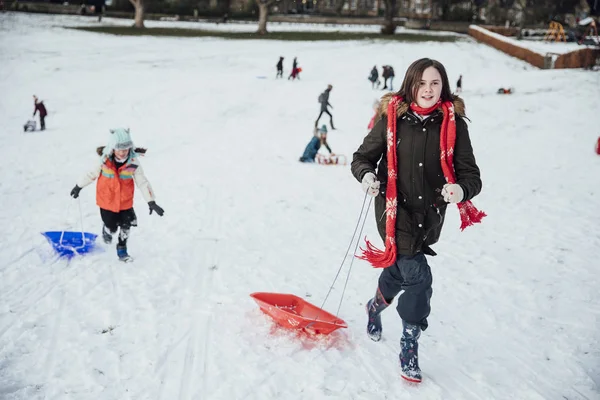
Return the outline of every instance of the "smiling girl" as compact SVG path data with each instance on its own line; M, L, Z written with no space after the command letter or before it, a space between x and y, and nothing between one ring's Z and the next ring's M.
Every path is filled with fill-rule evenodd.
M412 382L420 382L422 378L418 362L418 341L421 331L427 329L432 293L432 274L425 255L437 255L430 247L439 240L447 203L456 203L460 210L462 229L481 220L485 214L474 207L469 201L480 192L482 184L472 148L466 123L464 101L452 94L444 66L437 61L425 58L416 61L407 69L400 91L383 96L375 125L354 154L351 167L352 173L369 195L375 197L375 213L378 230L385 244L385 250L378 250L369 241L362 257L375 267L383 268L374 297L367 304L368 319L367 332L372 341L380 341L382 333L381 313L402 290L396 307L403 324L400 355L401 377Z
M133 208L134 190L134 183L140 190L149 207L150 215L154 211L160 216L164 215L164 210L156 204L154 192L144 173L139 160L139 154L144 154L146 149L134 147L128 129L115 129L110 132L108 144L97 149L100 160L94 167L79 180L71 192L72 197L77 198L81 189L97 179L96 202L100 208L100 212L103 223L102 234L104 242L110 244L114 235L120 227L117 245L117 254L120 260L126 262L133 261L127 250L127 241L129 236L130 228L137 225L137 219Z

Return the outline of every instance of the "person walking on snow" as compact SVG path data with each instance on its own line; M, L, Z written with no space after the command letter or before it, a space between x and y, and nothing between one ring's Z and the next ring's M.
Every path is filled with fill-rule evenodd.
M456 93L459 94L462 92L462 73L459 77L459 79L457 81L457 86Z
M393 80L395 76L395 74L394 70L392 66L388 66L388 72L389 76L390 84L389 90L391 91L395 90L393 88Z
M399 354L402 378L412 382L421 382L422 376L418 361L418 340L422 331L427 328L432 294L432 274L426 255L436 255L430 246L438 241L448 203L458 204L463 228L481 221L485 214L474 207L470 200L480 192L482 185L480 174L473 152L465 119L465 108L463 100L452 94L446 71L443 65L437 61L425 58L414 62L408 67L400 91L382 96L379 116L373 128L353 156L351 171L368 195L375 197L375 214L378 230L385 244L385 250L378 250L369 241L361 257L382 270L373 298L366 305L368 315L367 332L372 341L379 341L382 335L381 312L389 306L400 292L397 307L403 326Z
M387 66L383 66L383 71L382 76L384 79L384 86L382 90L388 89L388 80L389 78L390 85L388 90L393 91L393 80L395 76L395 74L392 66L386 65Z
M329 114L330 119L330 123L332 130L336 129L333 124L333 117L328 108L329 107L334 108L329 102L329 96L333 85L329 84L324 92L319 95L318 100L321 106L320 108L320 112L314 126L317 127L320 119L323 113Z
M277 64L276 63L277 73L276 78L282 78L283 76L283 63L284 57L281 57L281 55Z
M47 111L43 103L43 101L39 101L38 97L34 95L33 97L34 99L34 109L33 116L35 117L36 113L39 111L40 125L41 131L45 130L45 118L47 115Z
M372 89L375 89L375 85L377 85L378 88L380 84L380 83L378 70L376 66L374 66L370 73L370 75L368 79L372 82Z
M140 190L149 207L150 215L153 211L162 217L165 211L156 204L154 192L144 173L139 160L139 154L145 154L146 149L134 147L128 128L111 130L108 144L97 149L99 160L93 169L80 178L70 194L74 198L78 198L80 190L97 179L96 202L100 209L100 213L103 223L102 234L104 242L110 244L114 235L120 227L117 246L117 254L120 260L127 262L132 260L127 251L127 241L129 236L130 228L137 225L137 219L133 208L134 192L134 183Z
M288 77L288 81L291 77L292 80L298 79L299 81L299 70L297 61L297 57L294 57L293 62L292 70L290 76Z
M322 125L321 129L314 128L314 133L313 137L307 145L303 154L298 161L303 162L314 162L317 154L319 150L322 145L329 151L330 155L334 155L327 141L327 129L326 125Z

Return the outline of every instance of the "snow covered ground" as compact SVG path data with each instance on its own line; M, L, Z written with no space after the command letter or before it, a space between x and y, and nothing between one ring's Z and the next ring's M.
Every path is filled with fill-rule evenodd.
M599 73L576 70L539 70L475 41L427 44L387 42L308 43L108 36L62 29L81 18L8 13L0 15L0 196L0 399L5 400L70 399L84 400L165 399L428 399L600 399L600 327L598 199L600 159L592 150L598 134ZM485 186L475 205L489 213L483 224L460 232L457 211L450 207L441 242L434 247L440 256L430 259L435 278L430 327L420 339L424 382L416 388L400 380L398 361L400 321L393 307L383 313L384 341L375 344L366 337L364 305L374 292L379 272L362 261L355 261L339 316L350 326L326 339L313 341L276 330L248 296L255 291L294 293L320 306L341 261L357 219L364 193L345 166L304 165L297 161L312 134L318 95L329 82L334 86L330 99L339 130L328 135L333 151L350 157L366 133L373 100L379 95L366 80L372 65L392 64L397 72L396 88L408 64L426 55L444 62L453 83L461 73L471 135ZM98 245L103 250L68 262L54 258L40 231L79 228L79 206L85 230L98 233L101 226L93 185L84 189L78 201L68 196L76 180L94 160L94 148L103 143L111 127L130 126L136 144L150 148L142 162L166 216L150 216L139 192L135 201L140 226L132 231L129 248L135 263L118 263L113 246ZM32 94L46 101L48 131L23 134L22 127L33 111ZM283 54L287 74L295 55L304 70L301 81L275 80L275 63ZM335 313L349 264L325 308ZM378 242L373 215L369 214L364 234ZM515 95L495 95L499 86L514 86Z

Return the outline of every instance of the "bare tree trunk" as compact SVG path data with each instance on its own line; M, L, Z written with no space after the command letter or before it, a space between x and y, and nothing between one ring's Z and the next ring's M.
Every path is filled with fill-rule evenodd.
M258 2L259 12L259 16L258 29L257 33L262 35L263 34L267 34L267 21L269 8L270 4L264 3L260 1Z
M258 0L257 2L259 9L259 24L257 32L259 34L268 34L267 27L267 23L269 10L271 6L276 0Z
M346 0L337 0L335 4L335 11L337 15L341 15L342 13L342 11L346 2Z
M137 28L144 28L144 7L143 0L129 0L133 5L135 9L135 21L134 26Z
M394 19L396 12L396 4L397 0L385 0L385 20L384 24L381 28L381 33L385 35L391 35L395 33L396 28L396 24Z

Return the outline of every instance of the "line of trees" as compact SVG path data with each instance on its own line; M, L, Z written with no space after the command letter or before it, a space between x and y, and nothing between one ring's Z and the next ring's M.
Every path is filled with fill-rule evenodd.
M484 8L487 23L503 23L509 20L520 26L526 23L547 21L555 15L585 13L596 15L600 14L600 0L429 0L429 8L436 11L435 17L445 20L462 19L475 20ZM395 34L396 29L395 19L399 11L413 3L407 0L382 0L384 21L381 28L381 33L385 35ZM258 11L258 24L257 33L263 35L268 33L267 26L269 13L278 0L254 0ZM144 28L145 1L152 2L156 0L129 0L135 11L135 27ZM333 7L336 14L341 16L345 5L348 0L333 0ZM226 4L226 8L231 9L229 0Z

